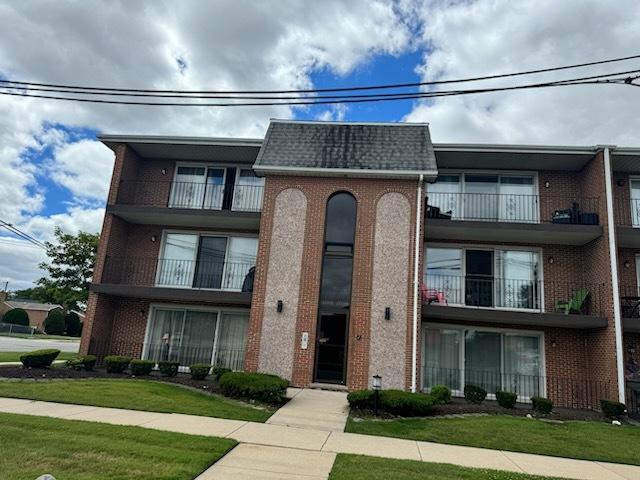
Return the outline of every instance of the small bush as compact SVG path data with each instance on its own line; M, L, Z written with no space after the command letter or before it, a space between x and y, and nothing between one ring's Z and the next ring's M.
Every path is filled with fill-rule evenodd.
M399 390L384 390L380 392L380 405L381 409L393 415L410 417L415 416L425 416L430 414L433 410L434 400L431 396L423 393L415 393Z
M29 326L29 318L27 313L24 309L20 308L15 308L6 312L2 318L2 323L12 324L16 325Z
M212 372L213 378L217 381L221 380L220 379L224 374L232 371L231 369L224 367L213 367Z
M430 394L433 398L436 404L447 404L451 402L451 391L447 386L443 385L436 385L431 388Z
M175 377L178 372L179 362L162 361L158 363L158 367L160 372L163 376L171 377Z
M374 396L374 392L371 390L361 390L350 392L347 396L347 400L351 408L359 409L363 410L373 408Z
M46 318L44 322L44 329L46 334L53 335L63 335L65 332L65 317L62 312L56 309L51 311Z
M603 414L608 418L612 418L614 419L622 417L626 413L626 408L625 404L615 401L606 400L602 399L604 400L600 400L600 403Z
M204 380L208 376L211 369L211 365L205 364L195 364L190 366L190 371L192 379L197 380Z
M517 394L511 392L503 391L497 391L495 392L497 402L501 407L510 409L514 408L517 401Z
M64 318L65 323L66 335L76 337L80 335L80 328L81 322L79 316L74 312L68 312Z
M221 376L219 383L223 394L230 397L244 398L262 401L266 403L279 404L284 400L289 382L286 380L274 375L258 373L240 372L227 372Z
M464 386L464 396L466 400L470 403L479 404L486 399L487 394L486 390L481 387L476 385L469 384Z
M139 376L145 376L150 374L153 369L155 365L155 361L134 359L129 363L129 367L131 371L132 375Z
M54 349L43 349L26 353L20 356L20 360L25 367L34 368L45 368L50 366L60 353L60 350Z
M104 359L107 373L122 373L128 366L131 361L131 357L121 356L106 356Z
M96 361L96 357L93 355L78 355L70 359L66 362L67 367L73 368L75 370L83 370L90 371L94 368Z
M539 397L531 397L532 406L533 410L538 412L542 414L550 414L553 409L553 402L547 398Z

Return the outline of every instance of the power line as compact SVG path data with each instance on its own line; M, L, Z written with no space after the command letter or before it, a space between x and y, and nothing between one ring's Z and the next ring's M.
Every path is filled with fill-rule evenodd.
M41 248L46 249L46 247L43 243L26 233L20 230L16 227L11 224L0 219L0 226L5 228L12 233L25 240Z
M76 90L144 93L166 93L189 94L265 94L320 93L368 90L393 89L416 87L490 80L494 79L505 78L572 69L618 62L640 58L640 54L582 63L516 72L484 76L426 82L361 86L337 88L311 89L285 90L207 90L199 91L177 90L137 89L128 89L108 87L93 87L59 84L43 83L9 80L0 80L0 83L28 86L72 89Z

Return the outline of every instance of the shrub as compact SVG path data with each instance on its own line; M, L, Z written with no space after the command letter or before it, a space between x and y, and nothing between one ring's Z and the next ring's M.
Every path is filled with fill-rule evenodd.
M26 353L20 356L20 360L25 367L36 368L45 368L50 366L55 359L60 354L60 350L54 349L43 349Z
M626 408L625 404L616 401L606 400L602 399L600 402L601 408L604 415L609 418L619 418L623 416L626 412Z
M550 414L553 409L553 402L547 398L541 397L531 397L532 406L533 410L534 410L542 414Z
M131 371L132 375L139 376L145 376L150 374L153 369L155 365L155 361L135 359L129 363L129 367Z
M469 384L464 386L464 396L466 400L470 403L478 404L482 402L486 398L487 394L486 390L481 387L476 385Z
M267 403L279 404L284 400L289 382L277 376L268 374L243 372L228 372L223 374L219 381L221 390L224 395L231 397L246 398L261 401Z
M434 403L434 399L429 395L422 393L415 393L399 390L384 390L380 392L380 408L385 411L393 415L404 416L408 417L415 416L424 416L429 415L432 411Z
M106 356L104 359L107 373L122 373L127 367L131 361L131 357L121 356Z
M211 369L211 365L205 364L195 364L190 366L190 371L192 379L197 380L204 380L208 376Z
M80 326L81 324L79 316L74 312L68 312L64 318L65 322L66 335L77 337L80 333Z
M62 312L56 309L51 311L46 318L44 322L44 327L45 333L52 335L63 335L65 332L65 318Z
M3 323L26 326L29 326L29 318L27 313L24 309L20 308L15 308L6 312L2 318Z
M517 394L510 392L500 390L495 392L497 402L501 407L510 409L514 408L517 401Z
M176 376L178 372L179 362L163 361L158 363L159 370L163 376L172 377Z
M436 404L446 404L451 402L451 391L447 386L443 385L436 385L431 388L430 394L433 398Z
M224 374L232 371L231 369L223 367L213 367L212 374L215 380L219 382L220 379Z
M78 355L66 361L66 366L72 368L76 370L82 370L91 371L95 365L96 361L96 357L93 355Z
M361 409L362 410L367 409L371 409L373 405L374 392L371 390L360 390L351 392L347 396L347 400L351 408Z

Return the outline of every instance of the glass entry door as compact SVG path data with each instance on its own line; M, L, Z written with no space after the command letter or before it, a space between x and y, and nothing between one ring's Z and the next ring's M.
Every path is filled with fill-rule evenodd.
M344 384L346 377L346 361L347 341L348 313L329 312L325 313L321 312L319 316L318 328L316 342L316 352L315 381L325 383L333 383Z
M489 307L493 306L493 293L494 289L493 268L493 251L489 250L467 250L465 263L466 271L466 278L465 301L466 305L475 306Z

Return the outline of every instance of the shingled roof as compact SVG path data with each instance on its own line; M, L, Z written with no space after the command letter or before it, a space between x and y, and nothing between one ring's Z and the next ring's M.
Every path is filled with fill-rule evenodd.
M370 176L387 177L415 177L422 174L428 177L435 177L437 170L435 157L427 124L322 122L272 120L253 168L257 174L285 174Z

